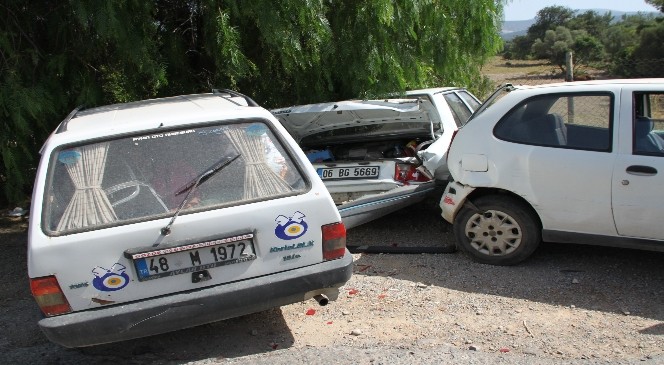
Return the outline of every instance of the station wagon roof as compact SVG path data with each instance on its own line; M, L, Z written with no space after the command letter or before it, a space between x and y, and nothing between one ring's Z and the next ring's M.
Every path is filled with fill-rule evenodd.
M217 94L212 93L185 95L102 106L73 112L71 119L64 120L57 132L76 131L85 132L93 129L98 130L106 126L121 129L139 124L143 125L170 120L182 120L196 114L218 113L220 110L239 109L247 108L247 101L239 97L221 97Z
M432 94L456 90L461 90L464 88L456 87L439 87L437 88L431 88L412 90L406 91L406 95L421 94Z

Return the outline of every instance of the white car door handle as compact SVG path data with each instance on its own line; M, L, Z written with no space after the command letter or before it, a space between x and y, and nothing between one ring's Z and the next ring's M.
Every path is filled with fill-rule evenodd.
M627 166L626 172L629 174L641 176L653 176L657 174L657 169L654 168L649 166L637 165Z

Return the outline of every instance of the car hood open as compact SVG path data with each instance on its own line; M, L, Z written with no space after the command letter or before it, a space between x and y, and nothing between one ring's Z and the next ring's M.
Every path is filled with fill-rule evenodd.
M420 122L427 125L431 125L433 116L437 115L433 110L433 105L428 101L420 99L387 99L383 100L355 100L303 105L274 109L270 110L296 140L324 131L350 127L380 123Z

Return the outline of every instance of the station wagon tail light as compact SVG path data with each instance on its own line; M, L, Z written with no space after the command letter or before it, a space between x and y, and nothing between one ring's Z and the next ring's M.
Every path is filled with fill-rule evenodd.
M407 185L412 182L425 182L431 180L429 176L422 172L418 170L416 166L411 164L401 164L397 163L395 168L395 172L394 179Z
M343 222L331 224L322 226L322 237L323 245L322 243L323 257L325 261L337 259L342 257L345 255L346 247L346 230Z
M63 293L54 275L45 277L30 279L30 285L32 294L43 313L47 316L52 316L67 313L72 311L70 306Z

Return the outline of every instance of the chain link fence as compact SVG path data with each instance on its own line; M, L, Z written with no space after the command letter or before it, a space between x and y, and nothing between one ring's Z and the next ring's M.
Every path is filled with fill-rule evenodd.
M494 64L490 69L485 71L484 75L492 81L495 87L507 83L525 85L540 85L565 81L565 74L561 68L544 60L533 61L515 60L502 60ZM594 65L590 67L576 67L574 78L577 81L623 78L664 78L664 59L646 59L642 60L620 59L607 63Z
M607 68L611 74L621 78L659 78L664 77L664 59L642 59L638 60L626 59L619 59L609 64Z

